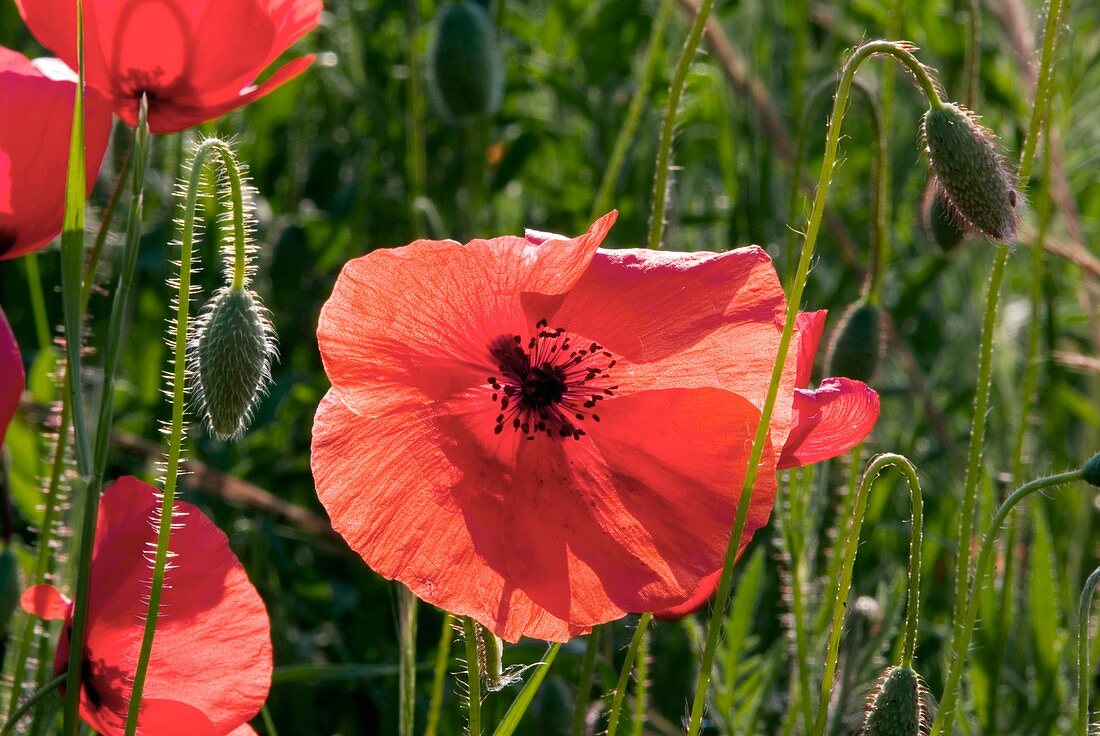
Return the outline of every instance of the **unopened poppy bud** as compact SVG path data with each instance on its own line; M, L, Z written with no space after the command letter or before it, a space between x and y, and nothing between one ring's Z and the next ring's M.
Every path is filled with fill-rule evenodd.
M833 336L827 358L827 375L848 378L868 383L875 373L882 352L882 315L878 306L860 300L849 307L845 312Z
M959 226L957 218L951 211L950 207L945 201L945 196L938 182L934 178L927 188L921 207L921 224L925 238L945 254L949 254L963 242L966 236L965 230Z
M973 113L952 103L947 103L924 113L923 130L932 169L942 187L948 208L955 216L960 225L993 240L1004 241L1012 239L1016 233L1021 196L1016 188L1014 177L997 149L994 135L978 122Z
M500 108L504 89L504 64L495 31L486 10L473 0L442 4L437 16L434 39L430 51L428 70L431 93L437 110L449 123L462 124L493 114Z
M270 361L274 351L273 334L264 309L254 294L243 288L226 288L219 291L208 304L197 328L197 348L194 352L199 383L197 395L209 427L220 438L240 437L250 420L252 411L270 379Z
M891 667L886 670L868 699L868 710L861 736L919 736L925 716L924 689L919 677L915 671L907 667Z
M1100 487L1100 451L1089 459L1082 467L1082 480L1096 487Z

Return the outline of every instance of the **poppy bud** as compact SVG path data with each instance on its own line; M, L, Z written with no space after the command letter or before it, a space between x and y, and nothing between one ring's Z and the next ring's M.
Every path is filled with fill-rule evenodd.
M959 226L957 219L945 201L945 196L938 182L934 179L929 182L921 207L921 224L925 239L937 247L945 255L950 253L964 241L967 232Z
M891 667L886 670L868 699L868 710L861 736L919 736L924 720L925 713L923 684L915 671L907 667Z
M270 379L270 360L275 351L272 330L264 308L253 293L243 288L222 288L209 302L196 328L197 348L193 353L199 382L197 395L208 425L215 434L224 439L240 437L251 418L251 412Z
M1021 196L1016 189L1014 178L997 149L993 134L978 122L973 113L952 103L946 103L940 107L928 110L924 115L923 130L932 169L943 191L948 209L954 213L960 225L993 240L1004 241L1012 239L1016 233Z
M882 316L878 306L860 300L849 307L845 312L834 334L827 357L827 375L848 378L868 383L875 373L882 352Z
M1096 487L1100 487L1100 451L1087 461L1082 467L1082 480Z
M428 73L432 98L439 113L449 122L460 125L495 113L501 105L504 88L504 65L494 28L485 9L473 0L445 3L439 10L428 65Z

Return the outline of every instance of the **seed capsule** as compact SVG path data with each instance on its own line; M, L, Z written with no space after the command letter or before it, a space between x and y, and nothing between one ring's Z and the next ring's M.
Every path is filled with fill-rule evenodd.
M219 437L224 439L240 437L251 418L251 412L270 379L270 360L274 351L272 332L264 309L253 294L244 288L227 288L219 291L210 302L197 328L198 346L195 352L199 385L198 396L209 427Z
M881 356L883 342L882 337L882 318L880 308L861 299L849 307L845 312L834 334L827 357L827 375L848 378L868 382L872 379Z
M919 736L924 721L925 711L923 686L917 673L908 667L890 667L884 673L868 700L868 710L861 736Z
M439 113L449 122L462 125L494 113L500 108L504 89L504 64L495 31L486 10L473 0L443 4L438 13L434 36L429 58L428 73L432 98Z
M952 103L946 103L941 107L928 110L924 115L923 130L932 169L942 187L948 208L955 214L960 225L995 241L1010 241L1016 234L1021 196L1016 188L1015 179L997 149L993 134L978 122L973 113Z

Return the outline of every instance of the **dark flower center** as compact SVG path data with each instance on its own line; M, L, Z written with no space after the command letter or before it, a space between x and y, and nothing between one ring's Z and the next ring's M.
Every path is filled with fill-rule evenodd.
M547 320L543 319L537 323L532 337L525 343L519 335L501 337L490 346L490 352L499 367L500 375L490 377L487 382L492 391L490 400L499 404L500 412L495 420L494 433L501 434L507 424L530 440L541 434L552 437L580 439L585 433L577 424L588 419L599 423L600 417L596 410L599 402L614 394L619 386L610 384L609 372L616 364L613 354L596 342L584 341L566 332L564 328L549 328Z

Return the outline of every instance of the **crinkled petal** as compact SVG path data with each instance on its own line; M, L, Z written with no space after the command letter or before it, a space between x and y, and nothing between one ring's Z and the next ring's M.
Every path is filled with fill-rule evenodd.
M801 312L797 315L796 322L798 354L798 363L795 387L802 389L807 388L812 377L815 360L826 323L827 310L819 310L812 312Z
M0 48L0 99L5 109L18 110L19 114L0 114L0 260L15 258L43 247L60 233L64 208L64 192L76 78L53 60L40 60L33 63L18 53ZM86 97L86 156L88 192L94 186L108 141L111 123L110 109L105 98L90 90Z
M794 403L795 423L779 461L779 468L784 469L811 464L839 456L857 445L871 432L878 418L880 407L878 393L862 382L845 378L827 378L814 390L799 389L795 392Z
M721 388L745 397L759 409L763 406L781 336L786 305L785 295L768 255L756 246L720 253L681 253L640 250L598 251L586 273L563 298L530 296L524 302L529 323L541 318L601 344L617 356L614 378L624 393L669 388ZM789 430L791 401L798 350L790 350L771 423L771 436L777 455Z
M720 563L728 537L758 411L742 397L717 389L670 390L629 395L602 403L600 420L580 440L540 437L530 443L517 433L492 434L492 419L461 401L437 408L433 419L413 391L391 404L349 408L334 389L323 400L314 423L312 465L319 496L335 528L374 570L387 577L399 579L425 600L460 615L471 615L507 641L524 636L561 641L631 611L649 610L682 600L694 590L700 577ZM766 521L774 496L774 459L766 457L753 499L745 540ZM494 440L505 445L504 452L486 447Z
M53 586L48 584L39 584L29 588L22 593L20 600L21 606L25 612L46 620L63 620L68 616L70 601Z
M0 446L2 446L7 428L18 407L21 395L25 387L25 374L21 355L10 325L2 308L0 308Z
M256 715L268 695L272 671L270 628L264 605L222 532L195 507L179 502L171 539L172 565L167 576L139 722L144 733L224 735ZM150 521L159 505L154 487L128 476L111 485L102 495L92 567L82 715L100 732L111 733L124 724L130 685L142 634L146 594L151 573L146 556L155 542L155 527Z
M487 381L486 366L494 366L488 347L503 335L526 334L530 328L520 302L526 294L559 295L570 289L590 265L594 253L617 216L613 211L578 238L535 245L520 237L506 237L473 241L465 245L452 241L417 241L405 247L375 251L347 263L319 317L318 344L328 377L346 405L355 412L364 411L374 393L408 385L419 387L427 399L441 399Z
M664 620L678 620L703 608L717 590L720 581L722 570L720 569L702 578L692 596L682 603L655 612L655 617Z

